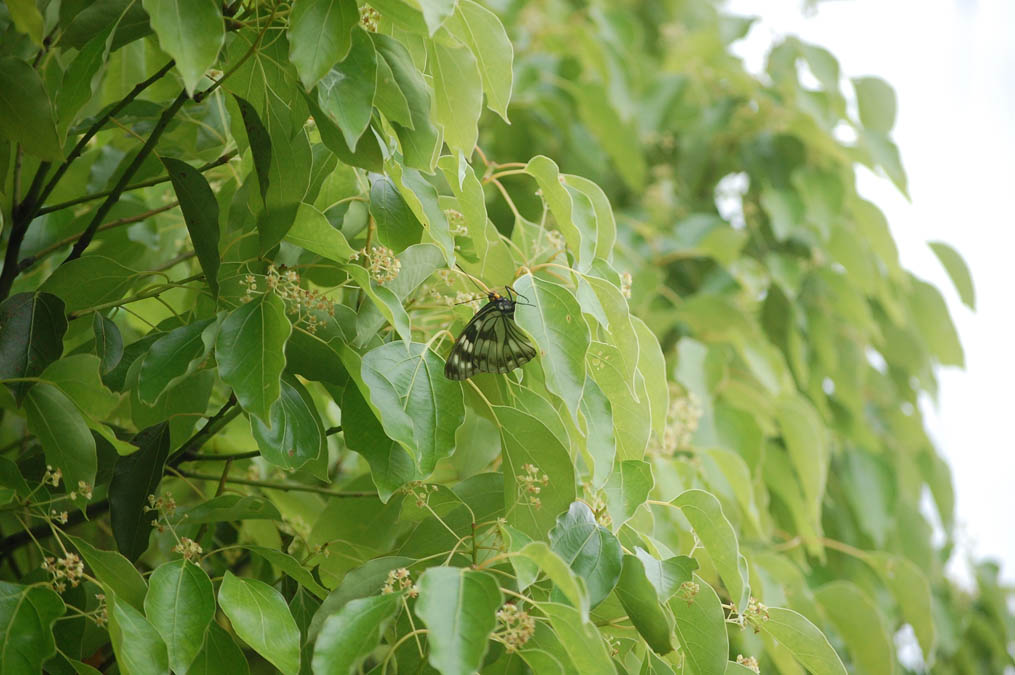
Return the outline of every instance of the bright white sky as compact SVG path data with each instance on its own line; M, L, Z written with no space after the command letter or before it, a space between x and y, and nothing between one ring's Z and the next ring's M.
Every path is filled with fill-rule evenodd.
M958 580L967 580L966 555L1001 559L1004 578L1015 581L1015 440L1015 394L1015 310L1013 198L1015 192L1015 43L1010 36L1015 24L1015 1L995 0L826 0L805 16L802 0L725 0L729 13L758 16L761 20L735 49L753 73L760 73L771 41L789 34L828 48L839 60L845 78L877 74L896 88L899 111L894 133L908 176L912 203L906 201L888 181L864 170L858 174L859 191L886 211L905 267L943 290L965 350L966 368L939 371L940 395L937 405L928 400L922 407L933 437L951 466L956 493L959 549L949 568ZM961 253L972 271L977 297L975 314L962 305L947 276L926 243L943 240ZM844 79L844 91L851 97L852 89Z

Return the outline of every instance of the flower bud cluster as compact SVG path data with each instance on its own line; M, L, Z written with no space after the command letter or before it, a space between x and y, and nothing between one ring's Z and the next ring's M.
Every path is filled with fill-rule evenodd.
M513 653L523 646L533 636L535 629L535 621L529 614L512 603L506 603L496 613L497 621L504 627L498 633L508 653Z

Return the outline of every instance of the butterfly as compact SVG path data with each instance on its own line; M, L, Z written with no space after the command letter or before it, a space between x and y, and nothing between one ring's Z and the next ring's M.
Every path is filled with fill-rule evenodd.
M511 296L511 289L507 288L508 298L492 291L488 293L488 303L481 308L467 324L453 346L445 366L445 376L452 380L465 380L480 372L506 373L526 363L537 355L536 350L514 322L515 301Z

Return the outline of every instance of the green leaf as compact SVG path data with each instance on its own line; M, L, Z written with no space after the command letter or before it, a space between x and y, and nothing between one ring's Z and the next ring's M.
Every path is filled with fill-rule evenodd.
M378 52L389 67L399 89L406 99L411 116L412 126L405 126L392 120L392 125L398 137L407 166L430 172L437 161L442 143L442 132L432 122L430 116L431 105L430 90L419 71L415 67L409 54L403 45L394 39L373 32L371 36Z
M861 123L869 130L886 134L892 130L896 116L896 99L894 89L879 77L861 77L852 80L856 93L858 109Z
M651 412L651 423L652 431L660 437L664 434L666 423L666 414L669 403L669 390L666 377L667 369L665 359L658 340L646 323L641 318L631 315L631 321L638 338L639 351L638 368L645 380L645 385L648 395L648 401Z
M867 560L877 572L894 597L901 610L902 619L912 626L926 660L930 663L938 641L933 617L931 588L927 576L912 562L905 558L887 553L875 552L867 554Z
M970 271L962 257L954 248L943 242L929 242L930 247L946 270L963 303L975 311L975 291Z
M396 123L410 130L414 128L412 116L406 96L399 87L390 66L384 58L376 58L376 79L373 105L391 122Z
M519 325L532 335L541 353L541 364L546 377L546 388L561 398L574 419L576 419L586 378L585 358L590 342L589 330L575 297L563 286L526 274L515 283L515 292L526 297L531 305L517 305L516 316Z
M253 159L254 169L257 175L259 188L262 199L266 199L270 185L270 180L272 160L272 144L270 135L264 126L256 110L252 104L239 96L234 96L235 100L240 111Z
M893 675L895 661L894 646L876 605L861 588L849 581L839 580L824 585L815 590L815 598L844 641L858 670L871 675Z
M371 182L369 212L375 221L377 238L383 244L397 253L419 242L422 236L423 228L394 184L385 176L378 176Z
M617 233L616 223L608 197L601 187L592 181L580 176L568 174L566 180L568 187L583 194L591 202L595 216L596 226L596 235L595 256L607 261L611 259Z
M635 331L627 303L619 288L607 281L596 277L582 277L582 283L587 283L594 293L595 300L602 312L598 319L602 328L609 334L601 339L615 346L622 361L616 365L624 375L624 383L632 393L636 392L635 378L638 369L639 349L638 335Z
M634 191L638 191L643 187L647 171L646 164L636 130L633 124L622 119L612 104L613 99L601 84L586 81L579 84L571 90L577 101L577 108L583 122L610 157L617 171L626 184Z
M632 622L639 633L657 654L664 654L672 651L671 634L671 622L660 605L660 600L654 587L647 578L645 568L639 558L632 555L624 555L621 575L616 587L616 594Z
M85 540L71 535L66 535L76 548L96 579L115 593L117 598L131 605L138 610L143 610L145 597L148 587L140 573L126 558L116 551L106 551L97 548Z
M402 595L394 593L352 600L324 621L314 645L312 668L315 673L352 674L360 666L368 654L377 647L385 630L401 605Z
M591 606L595 607L606 598L616 585L622 571L623 555L620 543L613 534L598 524L592 511L585 503L576 501L570 505L568 511L557 518L555 527L548 533L552 550L565 560L576 574L585 580Z
M588 675L615 675L616 672L599 631L588 621L582 618L576 609L566 605L548 602L538 605L543 613L549 618L551 626L579 672Z
M587 378L581 402L581 411L586 424L585 441L585 449L589 457L585 462L591 466L592 472L591 484L597 489L605 485L611 474L614 464L617 446L614 431L614 423L611 403L594 379Z
M206 354L206 346L202 338L206 329L214 323L214 319L205 319L181 326L164 335L153 343L143 358L138 375L138 394L141 401L153 406L161 395L188 375Z
M119 460L115 466L109 489L110 519L118 550L130 561L135 561L148 547L152 516L143 509L148 503L148 495L156 494L170 450L170 435L168 423L162 423L139 432L133 442L139 446L138 451Z
M699 566L696 560L687 556L677 556L660 561L640 547L635 547L635 554L642 563L646 577L656 590L661 602L667 602L679 589L682 584L692 580L692 574Z
M215 598L211 581L201 568L185 559L181 559L162 564L154 570L149 580L149 587L144 603L146 617L162 637L167 646L170 666L177 672L185 672L197 656L205 639L205 634L215 614Z
M370 466L372 480L378 491L379 497L386 502L397 489L410 481L422 478L417 467L415 459L404 447L387 436L381 423L377 418L357 386L347 386L341 404L343 415L343 433L348 448L364 457Z
M351 49L343 60L324 74L317 87L317 101L321 110L342 132L346 144L352 152L356 150L358 140L367 129L371 119L376 86L378 57L373 42L365 30L357 27L352 30Z
M632 390L620 364L622 359L618 348L613 345L596 341L592 341L588 350L587 362L590 373L598 386L606 395L610 402L617 449L617 458L624 460L640 460L643 456L651 431L651 409L643 402L647 397L644 379L638 372L635 378L637 398Z
M369 388L371 401L381 415L381 421L388 436L397 441L413 455L423 475L430 475L438 461L452 453L455 442L455 432L464 420L464 407L461 386L443 376L444 362L425 345L418 343L405 344L399 341L383 345L368 352L362 359L362 378Z
M63 350L63 338L68 326L65 314L65 305L61 299L48 293L20 293L7 298L0 306L0 379L19 378L31 378L40 374L48 365L61 357ZM6 385L12 390L16 401L20 402L33 383L29 382L17 382Z
M147 620L143 614L115 596L106 596L109 607L109 630L111 641L120 671L134 675L163 675L169 672L168 650L165 643L156 630Z
M730 450L715 448L704 451L701 455L704 464L706 479L714 490L735 501L756 533L762 534L761 516L755 501L753 479L748 466L739 454Z
M293 329L286 315L284 302L273 293L267 293L231 311L222 323L216 342L215 352L220 378L232 387L240 404L246 412L268 421L272 404L279 398L281 391L281 375L285 366L284 346Z
M801 395L794 393L782 397L777 401L776 416L783 435L783 439L801 484L806 502L813 520L820 521L821 503L824 495L829 463L829 450L826 438L827 432L817 412L811 403Z
M183 161L163 156L162 161L166 168L171 180L182 210L189 234L206 280L214 295L218 295L219 243L219 217L218 202L204 175Z
M62 141L57 128L56 113L39 73L27 63L14 57L0 57L0 92L18 92L16 96L0 96L0 135L20 144L26 153L37 156L42 160L55 161L62 159Z
M149 16L151 26L159 40L159 46L174 59L188 94L193 95L205 72L214 65L225 38L225 27L220 4L209 0L142 0L142 4Z
M583 620L587 620L590 607L587 588L582 577L576 575L567 562L544 542L540 541L529 541L511 558L514 564L520 557L530 561L549 578L568 601L578 610ZM512 528L512 545L516 537L525 537L525 535Z
M96 347L96 353L101 361L101 374L105 375L111 372L119 362L123 354L123 344L121 334L115 323L96 311L93 315L93 331L95 335Z
M795 658L813 675L845 675L846 669L827 639L816 626L805 617L792 610L772 606L768 611L768 619L761 622L760 626L763 631L771 636L792 653Z
M354 0L303 0L294 5L290 19L288 31L289 45L289 59L295 66L302 84L308 91L338 62L344 59L350 50L351 42L350 32L359 22L358 6Z
M634 515L636 510L646 501L655 483L650 463L640 460L626 460L618 463L604 488L607 504L613 523L613 529L617 530Z
M486 572L448 567L433 567L422 574L417 584L419 594L414 611L427 627L430 649L428 658L429 664L445 675L470 675L478 670L488 647L488 640L496 625L495 613L504 600L495 577Z
M471 156L478 137L478 121L482 111L483 87L476 60L471 51L464 47L452 47L434 40L429 45L435 102L435 117L444 128L444 140L453 153L460 153L467 158Z
M567 450L546 426L535 417L510 407L496 406L492 409L501 429L504 465L504 496L508 522L533 539L545 539L548 531L554 526L557 515L567 510L575 498L574 467ZM527 463L535 466L540 476L545 475L549 478L547 487L539 494L540 504L533 504L519 482L519 477L527 474L523 468Z
M296 675L300 668L300 632L284 599L278 591L264 583L256 580L237 577L227 570L223 578L218 594L219 605L229 619L236 634L248 645L286 675Z
M99 357L89 354L74 354L62 358L48 365L41 375L40 379L55 386L71 399L84 414L95 420L105 419L110 414L119 402L119 396L115 395L102 383L99 372L100 362Z
M28 421L28 427L40 440L49 465L62 470L65 483L71 491L77 489L79 481L94 486L97 467L96 448L94 440L84 418L75 405L61 390L51 384L40 382L30 389L24 403Z
M397 255L401 268L398 275L395 279L385 282L384 287L394 295L398 309L402 307L401 303L407 299L425 282L429 279L432 273L445 265L443 255L437 246L430 244L413 244ZM385 323L385 318L376 304L362 306L356 322L356 333L355 346L370 344Z
M450 232L450 226L443 210L439 204L437 190L417 170L408 166L403 167L395 161L387 161L385 165L385 170L402 195L410 209L425 229L430 238L442 251L449 267L454 265L455 259L454 240Z
M739 551L736 532L723 513L718 499L710 493L695 488L684 492L670 503L679 508L690 523L699 539L709 555L739 612L745 611L750 597L750 586L746 559Z
M235 494L223 494L200 503L179 516L179 523L198 524L224 522L237 520L258 519L282 520L282 516L273 503L262 497L252 496L243 496Z
M932 285L917 279L913 278L909 300L911 311L911 317L928 349L941 365L964 366L964 353L955 327L941 293Z
M325 448L324 428L310 395L298 380L286 378L282 380L280 397L272 404L269 420L270 426L255 417L250 418L251 430L263 457L274 465L286 470L295 470L318 458Z
M204 643L188 671L188 675L216 675L226 672L234 673L238 675L246 675L250 672L245 655L227 631L213 621L209 626Z
M52 629L54 622L66 612L64 603L58 594L48 588L40 586L22 586L0 580L0 664L5 673L43 673L42 666L56 651Z
M261 546L245 545L246 549L261 557L290 576L305 588L319 598L323 599L328 595L328 591L315 580L312 573L298 561L290 555L278 550ZM273 519L281 520L281 515ZM224 518L221 520L232 520L232 518ZM268 506L271 502L263 502ZM245 499L253 499L247 497Z
M23 33L29 36L35 45L41 47L43 43L44 20L42 15L33 0L7 0L6 4L12 21L19 32Z
M552 160L540 154L530 159L524 170L536 180L543 200L549 208L559 229L572 253L577 259L578 271L585 272L589 270L594 259L598 239L596 215L593 203L582 191L569 187L561 178L557 164Z
M511 95L513 80L513 47L502 23L495 14L473 0L459 0L455 13L445 23L445 27L472 51L476 61L489 108L508 121L507 110Z
M110 34L115 26L109 24L84 45L67 68L55 100L59 129L62 134L74 120L77 113L97 92L103 80L105 62L109 54Z
M675 618L675 632L694 675L723 675L726 670L729 648L724 609L720 600L714 589L698 576L693 574L693 583L697 584L697 592L689 602L679 595L671 598L668 604Z
M74 312L119 300L130 287L139 275L136 271L122 265L117 261L101 255L88 255L62 263L42 285L39 290L60 297L66 305L66 312Z
M278 128L281 123L269 124L273 140L268 186L264 199L264 209L258 214L257 223L261 253L267 253L283 240L295 221L303 197L309 187L312 165L312 152L306 128L299 129L293 137L280 142L279 136L284 137L284 131Z

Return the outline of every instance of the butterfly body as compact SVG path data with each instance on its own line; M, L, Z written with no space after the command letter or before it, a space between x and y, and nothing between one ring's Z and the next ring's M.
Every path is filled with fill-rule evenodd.
M510 297L505 297L491 291L488 295L488 303L481 308L467 324L452 348L445 366L445 376L452 380L465 380L479 372L507 373L532 359L536 354L536 350L514 322L515 301Z

